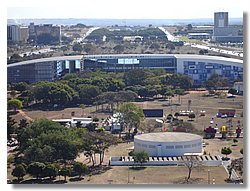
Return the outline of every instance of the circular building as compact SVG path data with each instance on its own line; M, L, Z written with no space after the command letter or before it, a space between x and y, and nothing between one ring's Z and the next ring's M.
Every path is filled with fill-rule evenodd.
M203 139L201 136L194 134L178 132L166 132L162 133L150 133L138 135L137 134L134 138L134 151L136 152L145 150L149 155L150 156L181 156L185 154L186 153L202 153L202 143Z

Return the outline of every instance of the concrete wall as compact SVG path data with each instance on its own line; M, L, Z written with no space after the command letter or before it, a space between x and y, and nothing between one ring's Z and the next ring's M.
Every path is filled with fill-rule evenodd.
M181 166L185 165L185 163L182 159L181 157L149 157L149 160L145 163L143 163L143 166L169 166L167 165L174 166ZM109 165L114 166L138 166L142 164L138 163L135 163L133 157L129 156L114 156L116 157L111 157L110 160ZM194 163L196 163L196 165L215 166L219 166L222 165L222 160L220 156L198 156L198 160L194 160Z
M148 156L181 156L185 154L186 153L202 153L202 138L193 140L192 141L172 142L161 142L143 141L135 138L134 141L134 148L135 152L142 151L144 150L145 151L150 155Z

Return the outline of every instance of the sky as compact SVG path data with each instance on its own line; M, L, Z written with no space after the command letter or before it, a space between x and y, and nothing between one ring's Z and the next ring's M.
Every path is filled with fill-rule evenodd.
M13 1L9 0L7 3L7 18L10 19L37 18L84 18L129 19L182 19L205 18L213 18L213 13L215 12L222 11L229 12L229 18L238 18L242 17L246 7L245 0L170 0L121 0L80 0L82 1L77 0L55 1L51 0L35 1L29 1L25 0L19 1Z

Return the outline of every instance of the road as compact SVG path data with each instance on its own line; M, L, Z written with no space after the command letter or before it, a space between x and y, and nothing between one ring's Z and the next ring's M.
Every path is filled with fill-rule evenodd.
M158 27L159 29L163 31L166 35L168 39L168 41L174 42L178 42L179 40L179 39L175 37L164 28L162 27Z
M210 46L206 44L202 44L190 43L185 42L184 44L185 46L189 46L194 47L200 49L204 49L214 52L230 55L240 57L244 58L243 57L243 51L229 50L222 49L221 47L216 47L218 48L211 47L212 45ZM169 41L174 42L178 42L179 40L178 38L174 36L170 33L164 28L162 27L157 27L165 33Z
M89 29L83 36L84 37L78 38L73 42L75 42L79 43L84 41L86 37L90 35L93 31L98 29L101 27L93 27Z

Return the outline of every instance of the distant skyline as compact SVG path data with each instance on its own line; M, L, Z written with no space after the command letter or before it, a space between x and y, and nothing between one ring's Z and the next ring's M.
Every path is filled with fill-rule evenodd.
M7 19L23 19L46 18L84 18L107 19L186 19L209 18L213 18L214 12L229 12L229 18L242 18L246 7L245 0L211 0L207 1L195 0L174 0L170 1L158 0L149 1L135 0L118 1L112 0L96 0L78 1L74 0L57 2L59 1L44 0L40 2L29 1L17 1L11 4L7 3Z

